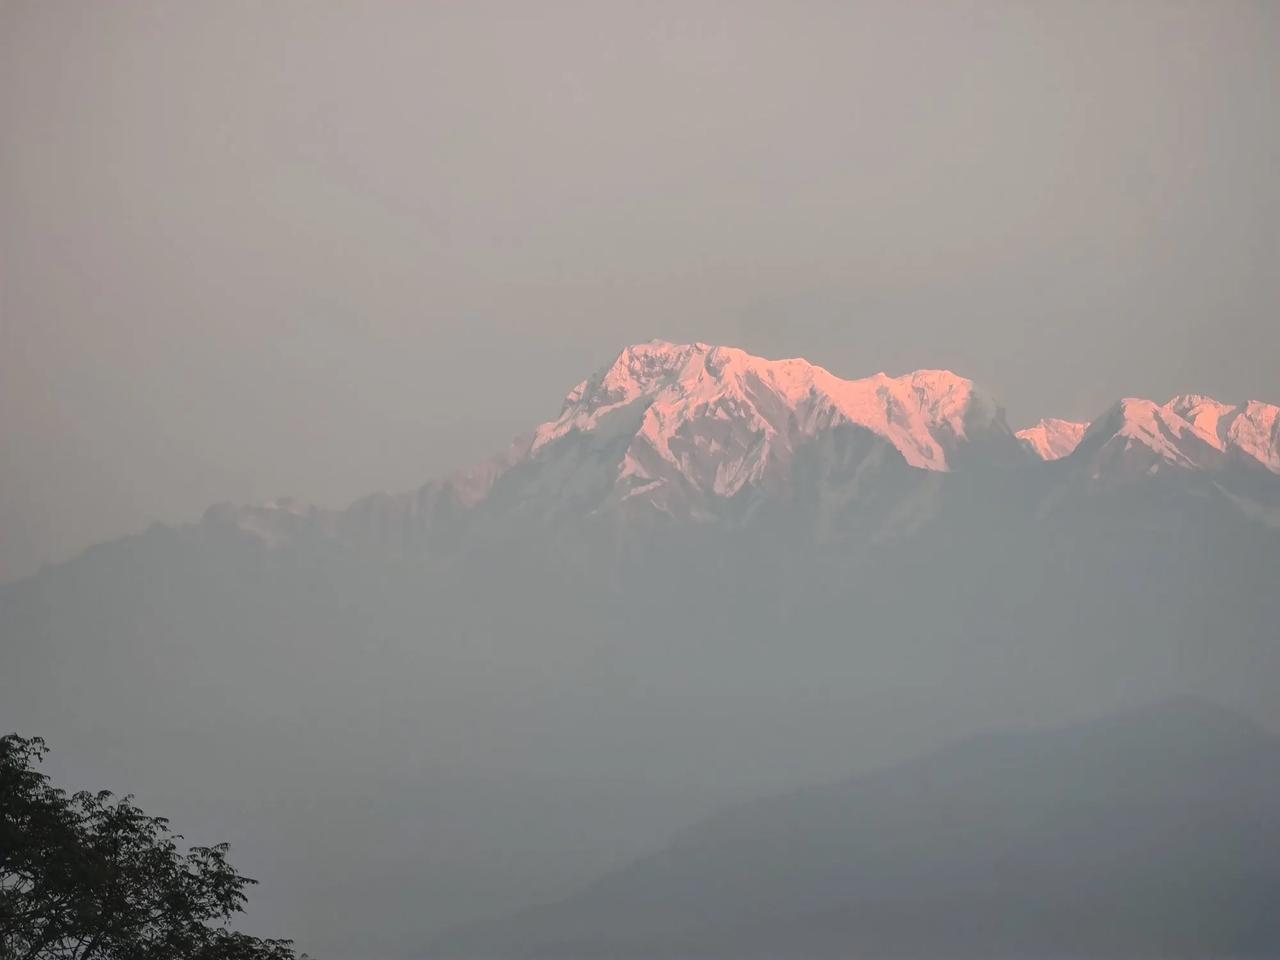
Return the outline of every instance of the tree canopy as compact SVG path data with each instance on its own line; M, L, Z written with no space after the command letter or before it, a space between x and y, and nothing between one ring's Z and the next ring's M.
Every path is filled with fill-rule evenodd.
M292 941L254 938L231 929L228 922L246 905L245 889L256 881L238 874L227 859L227 844L185 847L164 818L145 814L128 796L118 797L107 791L66 793L36 768L47 752L43 740L15 735L0 737L0 960L294 960Z

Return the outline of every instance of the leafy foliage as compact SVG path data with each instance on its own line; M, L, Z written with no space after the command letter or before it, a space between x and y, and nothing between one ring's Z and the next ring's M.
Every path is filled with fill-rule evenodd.
M226 844L182 850L166 819L147 815L127 797L116 797L108 791L66 793L35 767L47 753L43 740L10 735L0 738L0 960L293 960L292 941L257 939L229 929L228 922L246 904L245 888L256 882L237 873L227 859Z

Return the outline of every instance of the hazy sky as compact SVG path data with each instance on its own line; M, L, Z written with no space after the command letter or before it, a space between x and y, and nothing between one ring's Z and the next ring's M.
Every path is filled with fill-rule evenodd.
M0 580L158 520L194 519L210 502L290 495L335 504L376 489L403 489L502 447L510 435L554 414L565 390L627 343L657 337L731 343L770 356L803 355L846 377L945 365L985 383L1004 399L1015 427L1047 414L1089 419L1116 397L1198 390L1229 399L1280 399L1280 4L1270 2L659 2L613 3L65 2L0 0Z

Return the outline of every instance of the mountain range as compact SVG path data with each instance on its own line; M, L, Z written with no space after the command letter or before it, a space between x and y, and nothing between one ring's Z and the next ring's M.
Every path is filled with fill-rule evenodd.
M369 496L338 512L285 501L253 507L212 507L205 522L234 527L272 544L303 531L350 541L407 540L427 548L450 539L473 513L515 511L586 516L651 514L682 521L743 523L778 500L817 497L825 512L838 511L860 497L875 472L903 465L932 473L1066 459L1082 479L1098 482L1167 470L1210 474L1224 490L1247 489L1242 506L1276 526L1280 479L1280 407L1256 401L1232 405L1188 393L1164 403L1123 398L1091 424L1049 419L1014 433L990 394L949 370L919 370L897 378L882 374L846 381L803 359L769 361L730 347L653 341L632 346L568 393L559 416L542 424L492 460L406 494Z
M236 861L264 882L257 900L264 930L299 930L304 948L329 957L412 957L445 928L564 897L723 804L902 761L970 731L1071 722L1171 696L1198 694L1280 727L1280 437L1276 406L1180 396L1165 403L1123 398L1087 425L1050 420L1016 433L989 392L946 370L845 380L803 360L766 361L730 347L654 342L632 346L568 392L561 411L490 461L401 494L373 494L339 510L291 502L212 506L197 523L155 526L0 588L0 717L5 727L45 736L80 779L128 790L179 823L209 823L245 852Z
M832 783L730 806L678 833L665 847L599 879L566 900L450 934L435 946L431 956L539 958L953 956L1275 956L1280 954L1280 923L1272 899L1280 884L1280 741L1246 719L1199 700L1181 698L1062 728L974 736L908 762Z

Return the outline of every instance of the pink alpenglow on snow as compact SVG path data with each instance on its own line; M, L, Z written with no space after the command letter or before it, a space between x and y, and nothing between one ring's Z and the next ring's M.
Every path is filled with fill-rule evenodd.
M1017 432L1016 436L1025 448L1043 460L1050 461L1059 459L1068 455L1074 451L1082 439L1089 424L1052 418L1041 419L1035 426Z
M1256 461L1275 473L1280 473L1280 406L1255 401L1233 406L1199 395L1182 395L1172 399L1165 407L1191 423L1217 448L1225 452L1234 452L1246 458Z
M844 380L803 359L771 360L755 357L739 349L701 344L677 345L658 340L625 348L611 365L569 391L560 417L537 428L531 453L568 434L602 429L611 416L637 403L646 409L637 435L666 458L674 458L670 443L690 421L703 420L737 421L759 435L766 449L788 440L793 432L806 437L841 420L862 426L889 441L913 467L947 471L947 453L975 424L986 427L998 418L997 406L969 380L943 370L922 370L896 378L880 373L864 379Z
M1280 473L1280 407L1255 401L1231 406L1201 395L1180 395L1161 405L1139 398L1124 398L1086 432L1085 441L1097 435L1105 435L1093 457L1101 464L1121 455L1144 451L1151 458L1150 471L1155 472L1163 464L1192 469L1218 469L1232 462L1259 465L1274 473Z
M613 361L569 391L558 416L514 441L501 455L406 493L365 497L344 511L271 504L246 508L220 507L209 512L211 522L236 522L242 530L273 542L293 536L300 526L317 527L356 542L394 531L406 541L457 525L463 515L487 506L500 486L499 507L549 515L561 510L595 516L626 504L682 519L723 519L727 502L747 510L766 500L795 494L797 482L814 482L822 510L849 504L874 487L875 472L896 462L939 475L997 462L1014 469L1029 458L1061 462L1068 473L1078 469L1094 479L1127 481L1168 472L1280 471L1280 407L1255 401L1232 406L1198 395L1181 395L1162 405L1140 398L1124 398L1091 424L1048 418L1014 435L995 401L971 381L946 370L921 370L895 377L883 373L847 380L803 359L767 360L733 347L653 341L624 348Z

